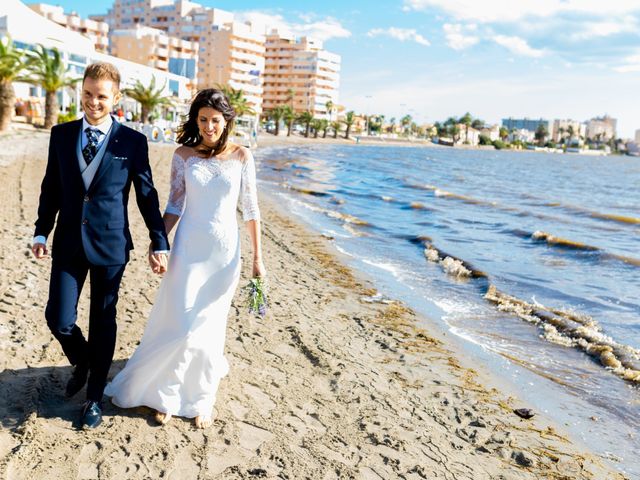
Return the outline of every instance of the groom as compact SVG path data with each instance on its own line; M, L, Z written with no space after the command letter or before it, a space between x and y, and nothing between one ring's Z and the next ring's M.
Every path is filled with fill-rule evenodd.
M159 209L158 196L153 185L145 136L115 121L110 113L121 98L119 90L120 74L112 64L95 62L86 68L82 85L82 107L85 118L53 127L51 131L47 169L42 184L32 251L37 259L48 257L46 241L57 220L52 247L52 263L49 294L45 315L49 328L60 343L65 354L75 368L66 388L66 396L73 396L83 388L88 378L87 397L81 412L83 427L96 428L102 421L101 402L116 343L116 307L120 283L133 246L129 226L127 207L130 188L133 183L138 206L149 232L151 243L149 260L155 273L166 271L169 244ZM88 342L76 323L78 299L88 273L91 286Z

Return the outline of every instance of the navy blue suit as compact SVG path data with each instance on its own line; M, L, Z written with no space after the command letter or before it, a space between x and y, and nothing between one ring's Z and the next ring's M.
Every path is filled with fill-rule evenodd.
M158 195L153 185L148 156L148 146L146 137L114 120L102 160L89 188L84 187L76 150L82 127L82 119L53 127L50 138L48 162L41 188L35 234L48 237L56 223L52 246L52 265L48 305L45 314L50 329L61 345L72 365L88 365L90 371L87 393L88 400L100 401L114 352L116 337L116 307L120 282L133 245L130 233L127 208L130 189L133 184L138 207L147 226L153 250L169 250L169 245L159 208ZM78 299L88 273L91 280L91 300L88 342L76 324Z

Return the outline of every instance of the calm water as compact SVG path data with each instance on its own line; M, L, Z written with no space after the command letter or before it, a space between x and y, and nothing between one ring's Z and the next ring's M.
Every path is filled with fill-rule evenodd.
M533 407L546 412L623 471L639 476L640 426L640 206L640 160L627 157L589 157L554 154L459 150L443 148L320 146L258 149L259 179L288 209L319 231L334 238L335 245L349 257L352 265L370 275L384 295L401 299L436 322L442 328L459 336L476 356L516 388Z

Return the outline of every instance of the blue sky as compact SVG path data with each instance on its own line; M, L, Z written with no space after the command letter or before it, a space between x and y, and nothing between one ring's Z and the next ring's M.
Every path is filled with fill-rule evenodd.
M582 121L606 113L618 119L618 136L632 137L640 125L640 0L628 0L403 0L380 2L351 1L297 2L287 0L257 1L201 0L201 4L232 11L247 19L267 19L296 33L320 37L325 43L325 48L342 56L340 103L358 112L385 114L387 118L411 114L418 122L443 120L450 116L462 116L466 111L489 122L499 122L502 117L569 118ZM56 0L67 11L75 10L81 15L106 12L113 2L106 0Z

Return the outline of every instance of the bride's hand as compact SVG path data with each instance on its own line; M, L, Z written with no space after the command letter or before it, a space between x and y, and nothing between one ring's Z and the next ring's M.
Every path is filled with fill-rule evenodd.
M261 259L254 259L253 263L252 272L252 277L265 277L266 275L266 270L264 265Z

